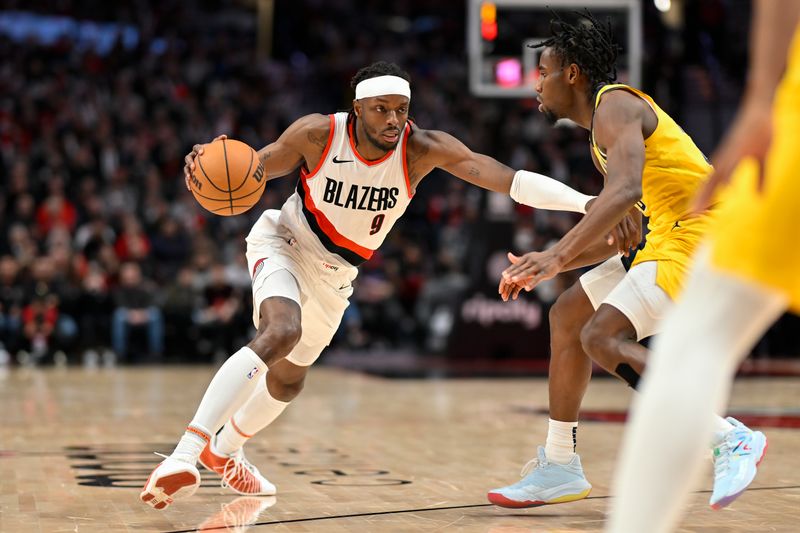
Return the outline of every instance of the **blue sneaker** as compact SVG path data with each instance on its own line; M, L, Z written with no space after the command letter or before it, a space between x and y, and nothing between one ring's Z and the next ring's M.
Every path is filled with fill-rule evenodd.
M727 420L734 426L714 448L714 483L713 492L709 502L711 507L716 510L723 508L730 504L746 489L756 476L756 471L764 456L767 448L767 439L761 431L753 431L734 418L728 416Z
M521 473L522 480L512 485L489 491L487 496L490 502L501 507L514 508L521 508L575 501L585 498L589 495L592 487L585 477L579 457L577 453L567 465L562 465L549 462L545 454L545 449L539 445L537 457L526 464Z

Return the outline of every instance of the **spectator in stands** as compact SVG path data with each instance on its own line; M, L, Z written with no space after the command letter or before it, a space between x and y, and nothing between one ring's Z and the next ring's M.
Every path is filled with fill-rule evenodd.
M15 196L13 207L10 213L11 219L16 223L24 225L27 228L32 229L36 228L35 220L36 218L36 208L34 196L28 192L24 192Z
M146 358L135 358L139 360L156 361L162 357L164 329L162 312L156 304L153 294L153 288L149 280L143 277L140 265L132 261L121 265L119 278L119 285L113 293L114 310L112 316L111 333L113 350L120 359L127 360L131 330L139 328L146 330L148 354Z
M102 215L95 215L77 229L73 242L75 249L90 261L96 260L101 250L104 245L113 245L116 241L116 235L113 229Z
M53 228L58 226L63 227L70 231L74 230L77 223L77 211L74 205L65 197L64 190L64 180L62 176L58 175L52 175L48 184L49 194L37 209L36 214L36 219L38 232L41 237L46 237Z
M68 272L56 270L56 261L50 256L40 256L29 266L30 278L25 285L23 316L23 329L28 348L33 356L32 363L37 363L46 356L60 352L59 356L63 358L65 350L72 348L78 336L78 326L74 318L66 310L74 307L75 292L71 290L67 276Z
M81 331L80 345L84 364L88 366L95 366L102 356L104 363L112 364L113 358L110 352L110 340L111 318L114 308L106 277L100 268L96 265L89 268L82 281L82 290L79 297L78 306L81 310L79 323Z
M32 237L29 228L23 224L14 222L10 227L8 233L8 249L11 255L17 260L21 267L27 267L31 265L37 257L39 252L36 243Z
M19 279L19 263L12 257L7 255L0 258L0 350L13 354L21 348L22 332L22 312L24 301L24 292Z
M236 337L242 333L243 329L242 294L231 285L227 279L224 265L214 264L210 270L210 275L208 283L202 292L201 304L194 313L194 322L200 329L200 338L206 340L206 347L201 352L212 352L215 360L224 361L233 348Z
M22 323L24 336L31 359L24 362L35 364L45 357L50 351L52 339L58 318L58 309L57 298L52 294L35 294L24 307L22 311Z
M156 267L156 275L159 280L172 280L180 268L186 264L191 252L191 243L187 235L181 228L175 219L169 216L164 216L159 223L157 232L152 239L152 258Z
M168 353L186 356L190 359L194 359L196 355L197 334L193 318L195 310L199 308L199 296L194 283L195 272L189 266L183 266L169 283L164 294L162 306L166 328L165 342Z
M115 243L114 247L117 257L124 262L128 261L145 262L149 257L151 249L150 240L143 231L140 223L134 215L126 215L123 220L123 228Z

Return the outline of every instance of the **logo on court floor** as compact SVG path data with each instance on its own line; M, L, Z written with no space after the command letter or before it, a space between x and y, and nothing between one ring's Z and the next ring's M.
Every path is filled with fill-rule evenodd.
M287 469L297 476L303 476L310 484L330 486L354 487L397 486L411 484L411 480L399 478L388 469L376 468L369 460L362 463L353 460L352 456L339 449L325 446L261 447L257 445L249 445L248 452L275 466ZM83 486L132 489L140 490L154 467L161 460L153 454L153 450L168 450L174 447L174 443L156 443L100 444L68 446L57 452L45 452L51 455L64 456L69 462L78 485ZM215 492L219 491L219 479L205 475L201 487ZM22 452L15 455L27 455Z

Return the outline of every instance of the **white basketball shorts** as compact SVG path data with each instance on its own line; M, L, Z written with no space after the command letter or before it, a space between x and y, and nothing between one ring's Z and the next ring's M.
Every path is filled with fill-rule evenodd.
M278 224L279 210L266 210L254 225L246 239L247 246L246 255L252 280L253 302L253 323L258 328L260 317L259 309L262 302L269 297L283 297L295 301L301 308L301 339L286 359L299 366L309 366L318 358L324 348L329 344L339 325L353 290L352 283L358 272L354 267L332 270L331 265L310 246L305 246L292 235L286 227Z
M665 291L656 284L658 261L647 261L636 265L626 272L620 254L609 259L581 276L580 282L591 303L595 310L602 304L612 305L626 316L636 330L638 340L651 336L659 332L661 320L672 306L673 302Z

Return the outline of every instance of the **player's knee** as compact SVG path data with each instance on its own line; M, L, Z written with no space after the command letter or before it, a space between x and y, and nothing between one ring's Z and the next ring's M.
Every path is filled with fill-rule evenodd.
M549 320L551 335L557 335L562 333L569 334L579 327L579 316L577 312L577 303L574 288L570 288L559 296L549 311Z
M267 328L265 333L271 340L277 351L282 352L284 355L289 353L300 340L302 333L302 329L299 322L291 321L285 321Z
M551 331L560 329L563 324L565 318L566 306L562 301L563 293L551 307L548 314Z
M569 321L570 313L569 299L570 300L568 292L563 292L557 299L549 311L549 320L551 331L555 331L562 330Z
M609 336L602 326L601 327L595 319L590 319L582 328L580 332L580 339L582 347L585 353L599 364L605 367L604 355L607 351L604 349L609 340Z
M249 345L268 365L285 357L294 347L299 341L302 334L302 330L299 321L282 321L270 324L266 327L260 330L256 337Z

